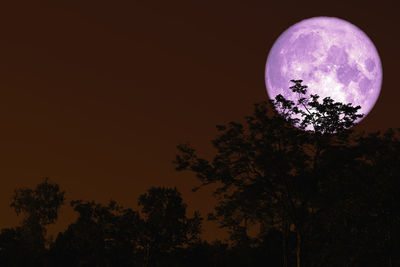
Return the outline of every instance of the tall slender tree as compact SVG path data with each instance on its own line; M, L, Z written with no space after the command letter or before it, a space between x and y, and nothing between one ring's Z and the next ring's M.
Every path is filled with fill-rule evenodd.
M15 190L12 200L11 206L17 214L23 216L22 225L11 229L3 229L0 235L0 264L7 266L22 266L26 264L33 266L42 266L45 264L44 259L46 248L46 238L47 226L54 223L57 220L59 211L64 202L64 196L65 192L61 190L58 184L52 183L46 177L43 182L37 185L35 189L27 188L19 188Z

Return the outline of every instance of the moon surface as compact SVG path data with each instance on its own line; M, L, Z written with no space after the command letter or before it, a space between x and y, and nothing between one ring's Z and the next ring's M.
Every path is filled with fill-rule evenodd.
M330 97L335 101L343 103L350 103L354 106L361 106L359 112L366 116L374 106L380 93L382 81L382 68L380 58L374 44L364 32L354 25L342 19L331 17L315 17L297 22L281 34L274 44L269 53L266 65L265 78L268 94L271 99L275 99L276 95L280 94L296 103L298 97L288 88L293 85L289 80L303 80L303 85L307 85L308 94L317 94L321 98Z

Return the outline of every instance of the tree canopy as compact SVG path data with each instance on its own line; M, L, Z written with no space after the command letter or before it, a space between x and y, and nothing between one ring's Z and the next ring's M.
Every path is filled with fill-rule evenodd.
M279 94L274 100L255 104L253 115L245 117L244 123L233 122L217 126L217 136L212 142L216 153L209 159L202 158L190 144L180 144L174 164L178 171L189 171L197 177L199 184L194 191L213 184L215 189L213 196L218 200L213 212L204 218L196 211L190 212L177 188L152 187L138 197L136 209L125 207L112 200L107 203L84 200L70 200L70 204L78 217L53 240L46 236L48 226L56 222L66 194L59 185L46 178L34 188L16 188L10 205L22 219L20 226L0 230L0 266L140 266L145 267L168 266L199 266L237 267L241 266L324 267L350 266L355 267L400 266L400 200L399 195L400 129L372 133L356 132L351 127L363 116L357 113L359 108L327 98L320 101L318 96L308 94L301 80L293 80L294 85L290 89L298 95L298 101L289 101ZM201 235L204 219L212 220L229 233L229 240L204 241Z

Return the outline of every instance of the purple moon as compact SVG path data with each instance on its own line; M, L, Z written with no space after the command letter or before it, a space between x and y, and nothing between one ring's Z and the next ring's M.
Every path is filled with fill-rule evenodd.
M354 104L352 106L361 106L359 112L366 116L371 110L379 97L382 81L382 70L381 61L375 46L366 34L356 26L342 19L331 17L316 17L300 21L289 28L281 34L272 47L268 55L265 73L265 79L268 96L274 100L276 95L281 94L286 98L296 102L297 97L289 88L292 84L289 80L303 80L303 85L308 85L308 94L318 94L321 99L329 96L335 101Z

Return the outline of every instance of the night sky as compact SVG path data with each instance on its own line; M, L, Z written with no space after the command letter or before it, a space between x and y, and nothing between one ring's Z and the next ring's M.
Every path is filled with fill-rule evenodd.
M356 128L372 131L400 127L399 106L400 21L397 8L381 1L369 4L365 1L223 1L29 1L0 6L0 115L1 169L0 203L1 213L0 227L15 226L19 220L9 206L14 188L24 186L34 186L46 176L66 189L68 202L73 199L93 200L104 203L111 198L128 207L136 208L137 197L152 186L177 186L190 210L197 209L204 215L212 210L214 202L209 189L192 194L191 190L198 182L192 173L177 173L172 162L177 152L176 144L189 141L205 157L212 155L210 140L216 136L215 125L240 120L253 111L253 104L267 99L264 80L264 68L269 49L281 33L296 22L314 16L334 16L347 20L362 29L373 41L381 57L383 68L383 87L377 103L372 111ZM62 230L75 219L74 212L65 204L59 222L51 231ZM211 239L220 235L214 225L206 224L205 237Z

